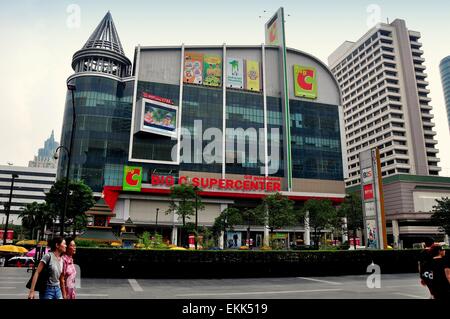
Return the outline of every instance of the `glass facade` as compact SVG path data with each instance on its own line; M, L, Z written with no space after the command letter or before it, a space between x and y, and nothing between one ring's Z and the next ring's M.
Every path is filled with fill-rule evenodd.
M133 149L132 147L133 154L132 158L136 158L148 160L172 161L171 155L172 149L176 144L177 140L173 140L167 137L156 134L142 133L135 134L133 141ZM173 101L174 105L179 105L179 86L152 82L139 81L137 89L137 97L141 97L144 92L154 95L170 99ZM141 105L136 105L137 109Z
M450 56L448 56L441 61L440 66L440 70L443 88L448 120L449 126L450 128Z
M293 178L302 178L332 180L343 180L343 175L339 121L338 106L297 100L290 100L291 130Z
M72 81L76 86L75 96L76 126L73 142L71 162L71 167L68 178L82 180L96 192L101 192L104 185L122 185L123 165L139 165L144 167L144 179L147 179L149 170L155 168L148 165L143 165L128 162L128 157L134 81L123 82L100 76L88 76L76 77ZM67 95L64 115L61 142L61 146L69 147L72 124L72 102L71 91ZM64 150L60 150L60 159L58 167L58 178L66 177L67 155Z
M226 125L227 129L226 136L226 173L233 174L256 175L264 175L264 149L265 139L263 134L264 124L264 111L263 98L262 94L250 93L245 93L232 90L227 90L226 103ZM239 154L241 150L244 150L244 154Z
M73 145L70 178L83 180L95 191L100 192L104 185L122 185L123 165L137 165L143 167L143 182L148 181L152 173L178 175L179 170L216 173L222 173L222 163L206 163L203 153L204 149L213 139L202 138L202 143L198 144L197 130L203 135L208 128L217 128L222 132L223 126L222 116L223 90L193 85L184 85L183 92L182 127L191 133L190 154L188 160L179 165L151 164L128 161L128 157L132 111L133 81L123 82L100 76L93 76L74 77L77 119ZM338 110L337 106L290 99L293 170L293 178L303 178L333 180L342 180L342 164ZM226 134L226 157L234 163L226 163L226 174L257 175L264 175L264 115L262 94L232 90L227 90L226 105L226 127L235 130ZM283 150L283 125L281 97L267 97L268 155L273 156L278 152L279 161L268 165L276 168L269 172L269 176L284 177ZM171 160L171 152L177 141L168 137L142 132L134 134L133 147L133 158L144 159ZM179 105L179 86L166 84L139 81L137 91L138 97L144 92L158 96L171 99L175 105ZM72 121L72 99L68 91L61 142L64 147L69 145ZM65 176L67 161L66 153L61 150L61 159L58 169L58 177ZM245 157L242 163L237 162L238 152L244 145ZM272 139L281 141L279 150L271 148ZM201 131L193 124L201 119ZM272 129L277 129L279 137L272 136ZM251 147L257 156L249 156ZM194 162L201 159L201 163Z

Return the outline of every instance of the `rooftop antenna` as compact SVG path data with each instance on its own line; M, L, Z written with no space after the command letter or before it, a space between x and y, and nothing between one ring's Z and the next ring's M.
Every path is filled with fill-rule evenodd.
M387 24L389 24L389 18L387 16Z

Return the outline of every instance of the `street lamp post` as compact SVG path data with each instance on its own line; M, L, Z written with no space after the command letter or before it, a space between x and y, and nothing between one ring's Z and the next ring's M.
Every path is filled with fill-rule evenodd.
M59 148L62 148L66 150L68 157L67 167L66 172L65 187L65 191L64 208L61 212L60 221L61 225L60 226L60 235L64 237L64 220L67 212L68 198L68 187L70 167L71 161L71 157L73 142L76 121L75 102L74 91L76 90L76 86L72 84L67 84L67 89L71 91L72 103L72 125L69 149L63 146L59 146L55 152L55 158L57 158L57 153L56 153Z
M9 220L10 211L12 199L12 195L14 184L15 178L18 178L19 176L13 172L12 177L10 190L9 199L5 212L6 214L6 221L4 229L3 240L3 244L6 245L7 235L7 231Z
M195 232L196 230L195 237L195 249L197 250L198 245L197 241L198 243L198 194L197 196L198 187L196 186L194 187L195 195Z
M156 208L156 233L158 230L158 218L159 208Z

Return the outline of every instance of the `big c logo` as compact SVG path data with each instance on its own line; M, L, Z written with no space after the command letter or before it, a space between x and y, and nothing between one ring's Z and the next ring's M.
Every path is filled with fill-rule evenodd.
M312 99L317 99L317 86L316 69L311 67L307 67L298 65L294 65L294 92L295 96L307 98Z
M123 182L123 190L128 191L141 191L142 177L142 167L126 166L124 167Z

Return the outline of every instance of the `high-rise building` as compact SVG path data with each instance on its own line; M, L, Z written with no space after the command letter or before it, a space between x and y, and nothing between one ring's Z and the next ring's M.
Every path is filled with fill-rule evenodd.
M289 47L285 52L277 46L269 45L172 46L136 47L132 69L130 60L125 56L110 13L108 13L81 50L74 54L72 65L74 72L66 82L76 85L75 98L76 126L74 134L69 178L81 179L97 193L103 192L105 201L113 212L112 225L120 228L130 218L139 231L157 226L165 238L177 239L177 229L183 221L177 214L161 214L169 208L171 184L191 183L199 187L206 206L197 218L200 225L211 226L217 216L227 207L242 209L254 207L268 194L279 191L300 205L309 198L325 198L337 203L342 202L345 195L342 148L342 132L343 118L339 87L331 72L324 63L307 53ZM61 143L64 147L69 145L72 125L72 92L67 93ZM285 243L308 233L301 224L280 231ZM262 235L268 230L264 225L253 225L250 239L260 247ZM57 174L64 177L68 157L62 151ZM235 235L243 239L248 226L238 224ZM291 165L286 159L285 154L292 154ZM287 62L280 65L283 58Z
M18 177L14 179L14 184L10 212L9 223L19 225L22 223L18 216L26 205L35 202L41 203L45 201L45 193L49 191L56 179L56 168L40 168L3 165L0 165L0 215L4 216L5 205L9 202L10 188L11 190L12 175L17 173ZM3 224L7 218L2 218L1 223Z
M359 184L359 152L375 147L380 148L382 172L383 177L398 174L429 175L437 175L441 169L438 163L434 126L428 86L424 63L422 45L419 41L421 36L419 32L408 30L405 21L397 19L389 24L382 24L370 30L356 42L346 41L329 56L328 63L341 88L343 101L348 172L347 186Z
M440 70L443 88L444 94L447 113L448 123L450 129L450 56L448 56L442 60L440 64Z
M59 145L59 143L55 141L54 136L54 132L53 129L51 135L44 143L44 148L40 148L38 151L38 155L34 156L34 160L29 161L28 167L43 168L49 168L56 169L57 164L56 160L54 156L55 151Z

